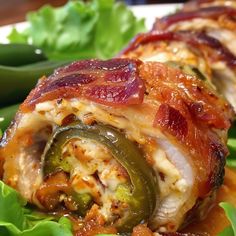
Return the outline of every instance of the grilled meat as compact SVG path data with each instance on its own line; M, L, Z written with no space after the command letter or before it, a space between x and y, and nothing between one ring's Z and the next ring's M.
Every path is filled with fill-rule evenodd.
M3 180L21 193L23 197L43 210L51 212L65 211L76 217L83 217L95 211L101 226L110 225L120 232L129 232L136 225L144 221L152 230L165 231L176 231L184 221L189 211L195 206L196 202L213 194L223 182L225 158L227 154L226 136L232 117L232 110L228 103L218 96L210 86L195 76L184 73L180 70L160 63L128 59L114 59L107 61L92 60L76 62L58 70L50 77L41 79L36 87L21 106L14 123L6 132L1 142L0 156L4 163Z

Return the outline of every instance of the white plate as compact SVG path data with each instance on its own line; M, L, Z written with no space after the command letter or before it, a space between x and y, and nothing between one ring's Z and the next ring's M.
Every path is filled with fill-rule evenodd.
M182 4L157 4L153 5L146 5L132 6L131 8L136 16L139 18L145 18L146 20L145 22L148 29L151 29L156 17L161 17L170 13L172 13L176 11L181 5ZM0 42L3 43L8 43L7 36L11 31L12 27L14 26L20 31L24 30L27 26L27 22L21 22L23 23L19 23L0 27Z

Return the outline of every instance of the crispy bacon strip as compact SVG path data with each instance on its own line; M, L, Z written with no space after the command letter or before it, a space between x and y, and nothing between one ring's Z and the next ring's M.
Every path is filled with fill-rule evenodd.
M188 124L184 116L177 110L169 105L165 103L163 105L162 103L156 115L156 118L154 122L154 126L156 125L160 125L162 128L167 129L168 129L171 134L179 138L183 138L187 136L188 132Z
M186 43L191 46L198 48L203 55L209 62L223 61L234 70L236 70L236 56L234 55L216 39L207 35L203 32L195 32L186 31L182 32L152 32L144 34L139 34L130 44L127 48L123 50L122 54L124 55L135 49L141 45L153 42L163 41L181 41Z
M191 20L197 18L216 19L224 15L226 15L230 17L236 17L236 9L230 7L222 6L211 6L213 7L201 8L196 10L185 12L178 12L174 14L163 17L157 20L153 28L154 30L163 31L168 29L171 25L179 22Z
M43 78L39 81L38 85L30 94L21 107L22 111L30 111L37 103L58 98L75 98L82 97L98 103L112 106L116 106L132 104L138 104L142 103L145 88L143 83L138 74L138 66L141 62L137 60L123 59L114 59L107 61L91 60L76 62L66 67L59 69L51 76L47 78Z

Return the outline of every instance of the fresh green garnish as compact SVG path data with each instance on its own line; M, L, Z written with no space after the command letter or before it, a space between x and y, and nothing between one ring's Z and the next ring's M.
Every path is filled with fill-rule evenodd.
M54 8L50 6L45 6L38 11L27 14L27 19L29 23L29 27L25 31L21 33L14 28L8 38L11 43L25 43L29 42L36 46L40 46L50 59L59 60L69 60L93 58L107 59L114 56L138 33L145 31L144 20L137 20L131 10L123 3L112 0L93 0L85 3L81 0L76 0L72 1L69 1L64 7Z
M236 208L232 205L228 203L224 202L223 202L221 203L220 204L220 205L224 210L227 217L231 224L232 225L228 227L223 230L218 236L236 236Z
M229 167L233 167L236 168L236 138L229 138L228 141L228 143L227 143L230 154L227 158L227 164Z
M43 214L35 213L25 207L26 203L19 195L16 191L11 188L0 181L0 235L5 236L43 236L47 235L54 236L72 236L71 228L71 224L70 220L64 217L60 218L57 223L54 218Z
M228 143L227 143L230 154L227 158L227 166L231 167L236 168L236 124L235 122L229 131L229 136Z
M17 105L8 106L10 107L0 108L0 138L1 136L1 132L4 132L10 124L14 117L16 113L18 108L19 108L19 104L15 104Z
M218 236L236 236L236 208L230 204L228 203L223 202L219 205L224 209L225 213L231 224L232 225L228 227L223 230ZM236 168L236 127L235 123L234 123L229 132L228 146L230 153L230 154L227 158L227 166L231 167Z

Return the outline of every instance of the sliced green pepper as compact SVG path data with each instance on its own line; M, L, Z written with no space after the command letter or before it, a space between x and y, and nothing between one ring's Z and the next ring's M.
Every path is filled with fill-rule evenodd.
M42 50L32 45L24 44L0 44L0 65L11 66L19 66L47 60L47 58L42 51Z
M0 109L0 129L3 131L9 126L15 115L19 106L19 104L15 104L17 105L14 105Z
M36 84L39 78L45 75L46 76L52 74L55 69L61 66L65 65L69 63L68 61L48 61L46 62L37 63L22 67L16 67L0 66L0 107L21 102L24 100L30 91Z
M205 75L197 68L191 65L189 65L182 63L174 61L170 61L166 62L167 65L171 67L179 69L185 73L196 77L204 81L208 80L207 79Z
M129 206L129 214L118 221L117 226L119 232L131 232L133 227L143 221L151 217L156 207L156 203L158 202L158 187L156 179L151 168L148 164L137 146L125 137L124 134L109 126L98 124L90 126L78 123L64 127L58 127L52 136L45 149L44 155L42 156L43 170L45 176L59 170L63 170L66 172L70 172L71 167L66 161L62 160L61 154L62 154L62 147L72 139L77 137L82 138L91 139L100 143L107 147L111 152L115 159L125 168L129 175L131 183L127 191L127 187L122 187L118 188L117 195L121 201L126 199ZM123 193L125 196L121 197Z

